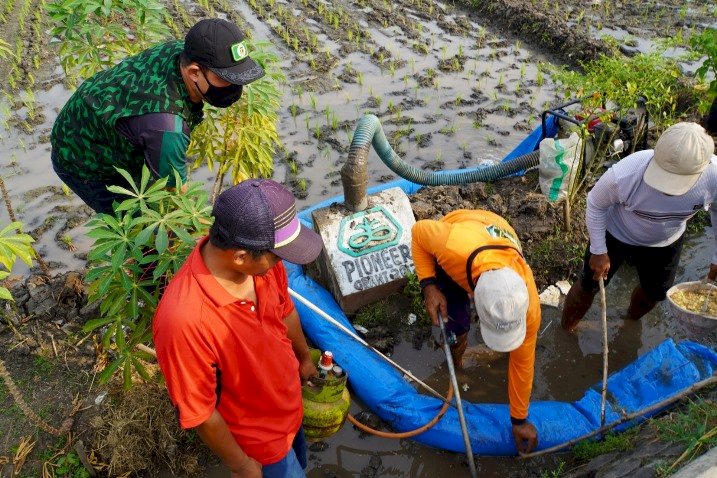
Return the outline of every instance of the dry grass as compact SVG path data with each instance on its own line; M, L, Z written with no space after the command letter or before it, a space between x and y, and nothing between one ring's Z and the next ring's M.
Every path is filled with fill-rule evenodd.
M102 461L109 464L109 476L132 474L145 470L156 472L161 469L167 469L176 475L196 476L200 471L200 463L208 456L208 451L194 432L181 430L178 425L175 411L169 399L164 385L157 382L146 382L136 381L132 389L124 392L119 384L113 386L104 401L99 414L89 419L94 432L91 447Z

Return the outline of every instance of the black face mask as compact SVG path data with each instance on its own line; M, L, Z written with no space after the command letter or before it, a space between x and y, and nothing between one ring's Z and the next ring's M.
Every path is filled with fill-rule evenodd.
M198 85L196 81L194 83L202 96L210 105L220 108L225 108L230 106L239 100L242 94L242 85L237 85L231 84L224 87L218 87L211 84L203 70L201 70L204 77L208 85L207 91L202 93L201 89Z

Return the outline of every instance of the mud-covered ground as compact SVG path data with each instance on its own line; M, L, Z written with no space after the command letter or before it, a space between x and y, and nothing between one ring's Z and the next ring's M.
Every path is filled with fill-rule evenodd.
M255 37L269 39L281 54L287 78L279 124L285 151L276 157L275 178L292 187L304 206L340 192L338 170L344 162L354 121L366 111L379 115L395 150L409 162L427 170L455 169L500 159L536 125L543 107L563 100L543 67L545 63L574 67L609 51L602 36L614 37L624 52L646 51L658 39L701 28L715 15L714 2L673 0L650 2L503 0L444 2L371 0L278 2L272 0L183 2L166 1L167 11L184 32L198 17L226 15ZM50 169L48 138L53 119L70 94L57 63L56 47L50 44L48 15L42 15L43 0L15 0L0 7L0 35L18 55L18 62L0 62L0 87L6 93L0 102L0 169L18 214L54 273L52 279L37 275L9 282L17 304L6 304L0 327L0 357L5 364L0 391L0 471L3 476L42 476L43 464L81 442L77 452L105 475L154 472L161 468L191 474L213 463L191 433L179 433L161 385L137 387L125 395L115 385L100 385L98 375L109 359L93 335L83 334L81 326L96 315L96 308L86 306L81 273L65 271L82 269L90 244L83 227L91 212L71 194L66 194ZM540 194L534 173L486 184L428 188L411 198L416 218L436 218L455 208L485 208L506 216L518 232L540 289L577 273L586 239L580 201L572 209L571 229L566 229L562 207L548 203ZM369 454L357 454L366 464L360 476L413 476L414 465L430 470L443 465L454 477L466 471L459 457L406 443L404 457L395 468L376 466ZM310 476L344 476L334 456L316 449ZM525 468L520 476L536 476L557 468L560 457L519 466L499 461L490 470ZM372 184L392 179L394 175L374 157L371 161ZM211 173L201 168L193 178L211 183ZM349 436L328 444L337 449L355 440ZM70 440L63 425L73 415ZM418 341L429 342L428 334L418 333Z

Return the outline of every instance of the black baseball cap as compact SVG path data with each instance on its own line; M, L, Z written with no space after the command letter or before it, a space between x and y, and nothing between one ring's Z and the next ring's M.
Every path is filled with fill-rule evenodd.
M190 60L198 63L207 68L226 81L236 85L246 85L264 76L264 71L261 66L250 57L245 36L236 25L226 20L216 18L200 20L190 29L185 38L185 45L184 50Z

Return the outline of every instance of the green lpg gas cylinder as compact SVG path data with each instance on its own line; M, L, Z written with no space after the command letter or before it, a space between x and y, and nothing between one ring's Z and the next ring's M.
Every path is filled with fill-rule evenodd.
M324 378L313 378L302 387L302 394L304 417L302 422L307 439L321 439L331 436L339 430L346 419L350 403L350 396L346 387L347 379L346 372L338 377L331 372ZM312 355L318 357L320 353L312 351Z

